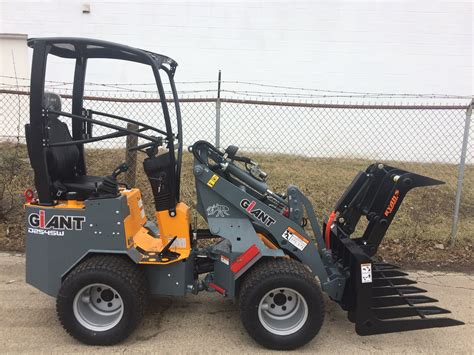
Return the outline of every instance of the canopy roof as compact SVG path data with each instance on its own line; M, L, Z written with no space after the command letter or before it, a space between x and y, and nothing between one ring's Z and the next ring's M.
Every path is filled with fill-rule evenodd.
M33 38L28 40L28 46L32 48L38 44L45 43L49 48L49 53L53 55L65 58L71 58L75 59L84 58L106 58L124 60L136 62L144 64L150 64L153 62L161 67L164 64L168 64L173 73L177 65L176 61L166 56L140 49L124 45L106 41L85 38L63 37L49 37L45 38Z

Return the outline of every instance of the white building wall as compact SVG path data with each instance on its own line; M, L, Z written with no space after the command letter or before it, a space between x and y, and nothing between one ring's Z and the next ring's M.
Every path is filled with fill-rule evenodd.
M178 80L215 80L218 69L222 69L225 80L255 81L336 90L424 93L471 94L473 81L472 64L472 1L466 1L285 1L215 1L205 2L183 1L97 1L57 0L30 2L3 0L0 4L0 32L26 33L30 36L83 36L115 41L167 54L179 62ZM124 82L140 79L135 73L123 71L115 74L116 81ZM103 70L99 68L89 72L89 81L103 81ZM90 4L91 13L82 14L82 4ZM56 71L55 76L60 77L61 73Z
M0 68L1 82L8 84L15 85L16 83L15 76L22 78L29 78L29 67L28 49L26 43L27 35L23 34L8 34L0 33Z
M4 88L11 89L24 89L24 87L18 87L25 84L25 80L17 80L17 78L29 78L30 74L30 67L28 53L28 48L26 44L27 35L23 34L5 34L0 31L0 89ZM24 104L24 97L0 95L0 140L19 130L22 132L25 121L28 116L28 107ZM22 101L19 104L18 100Z

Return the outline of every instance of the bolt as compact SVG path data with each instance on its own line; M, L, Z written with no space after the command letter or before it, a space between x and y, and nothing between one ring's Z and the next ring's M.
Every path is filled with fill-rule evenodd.
M380 163L380 165L379 163L377 167L379 168L377 169L383 169L384 167L384 165Z
M119 221L118 220L117 225L120 225L122 223Z
M197 176L201 175L203 171L202 167L198 166L197 165L194 169L194 174Z
M117 210L117 211L114 212L117 214L121 213Z
M339 223L344 223L345 221L346 220L342 217L341 217L338 219Z

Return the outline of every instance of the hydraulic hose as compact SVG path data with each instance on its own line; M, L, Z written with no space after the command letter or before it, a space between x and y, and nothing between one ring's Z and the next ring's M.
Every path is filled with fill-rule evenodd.
M192 148L192 152L195 158L202 164L209 166L209 163L202 158L200 148L203 146L210 152L214 154L214 158L221 157L220 161L215 161L219 164L225 163L225 166L222 166L223 170L227 171L227 172L248 185L254 189L258 192L265 195L268 191L268 187L266 183L258 180L254 177L237 166L230 161L225 161L222 153L214 146L210 143L206 141L197 141ZM250 159L245 159L238 156L236 160L243 161L250 161Z

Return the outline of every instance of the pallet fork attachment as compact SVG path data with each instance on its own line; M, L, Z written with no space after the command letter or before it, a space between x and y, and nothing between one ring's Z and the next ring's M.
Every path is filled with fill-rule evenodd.
M342 266L350 275L347 282L342 299L339 303L344 310L348 311L348 319L355 323L356 332L360 335L367 335L460 325L465 323L450 318L430 317L451 312L445 309L425 304L438 301L421 294L427 291L412 285L417 282L407 278L408 274L391 264L376 262L372 258L376 252L403 199L411 188L441 184L444 182L420 175L380 164L374 164L358 174L336 205L333 217L326 221L323 230L327 231L333 261ZM369 222L361 238L351 238L356 226L362 216L366 216Z

